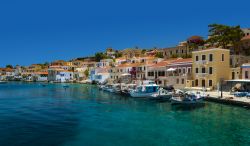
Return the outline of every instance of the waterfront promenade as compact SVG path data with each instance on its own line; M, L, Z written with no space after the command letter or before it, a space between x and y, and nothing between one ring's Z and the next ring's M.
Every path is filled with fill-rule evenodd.
M207 97L208 102L209 101L213 101L221 103L230 104L246 107L250 108L250 98L246 97L237 97L231 94L229 93L231 92L223 92L223 97L221 97L221 92L215 91L209 91L205 93L210 96Z

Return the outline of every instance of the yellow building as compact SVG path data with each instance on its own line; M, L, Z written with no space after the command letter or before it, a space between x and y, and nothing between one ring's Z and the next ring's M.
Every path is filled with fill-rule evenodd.
M229 79L231 75L230 62L230 51L226 49L216 48L211 48L213 49L209 49L198 51L196 51L192 52L193 68L192 66L193 80L191 86L196 87L205 87L211 89L215 89L222 79L223 80L227 80Z

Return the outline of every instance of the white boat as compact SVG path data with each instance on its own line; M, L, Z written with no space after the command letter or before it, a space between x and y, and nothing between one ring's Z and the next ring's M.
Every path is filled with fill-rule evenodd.
M121 84L114 84L112 86L114 94L115 93L121 93Z
M192 92L181 92L179 91L178 93L174 93L171 99L171 104L185 104L183 105L193 104L202 103L204 98L206 97L204 96L203 96L199 93L196 94Z
M143 85L137 86L135 90L131 90L130 92L130 96L135 97L151 97L155 95L156 94L158 94L159 88L159 86L155 84L146 84L148 85Z
M6 81L0 81L0 84L6 84L8 82Z
M173 93L166 90L162 88L160 88L156 94L154 94L150 97L148 98L153 99L170 99L171 98Z
M126 95L130 95L130 92L133 90L135 90L137 85L135 84L121 84L121 94Z
M106 85L101 89L104 91L112 92L113 94L114 90L114 89L112 85Z

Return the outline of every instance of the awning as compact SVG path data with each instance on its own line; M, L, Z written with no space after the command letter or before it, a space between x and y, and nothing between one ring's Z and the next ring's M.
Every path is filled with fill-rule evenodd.
M242 79L238 79L234 80L226 80L226 82L231 82L244 83L250 83L250 80Z
M125 74L121 74L121 76L131 76L131 74L127 73L123 73Z
M176 71L176 68L171 68L167 69L168 72L172 71Z

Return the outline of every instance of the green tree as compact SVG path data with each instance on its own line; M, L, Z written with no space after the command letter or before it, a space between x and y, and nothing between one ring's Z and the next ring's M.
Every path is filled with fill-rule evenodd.
M86 76L87 79L89 76L89 68L88 68L84 71L84 75Z
M157 52L155 56L155 57L160 58L164 58L163 53L161 52Z
M13 66L11 65L6 65L6 68L9 68L13 69Z
M95 59L95 61L99 62L100 60L105 59L107 58L106 54L105 54L101 52L97 52L94 57Z
M122 53L121 53L117 51L116 50L115 57L117 58L122 57Z
M224 48L228 48L229 45L233 46L234 50L235 53L239 53L240 41L244 34L242 30L241 30L239 25L237 26L230 26L219 24L211 24L207 27L209 27L209 35L210 37L206 42L212 45L213 46L220 47L220 46Z

